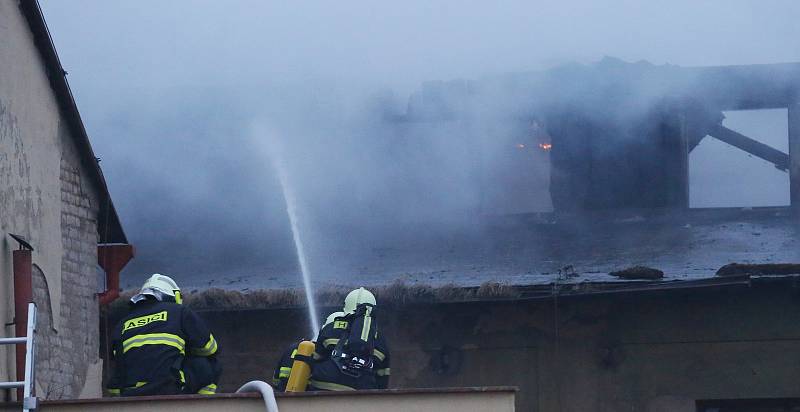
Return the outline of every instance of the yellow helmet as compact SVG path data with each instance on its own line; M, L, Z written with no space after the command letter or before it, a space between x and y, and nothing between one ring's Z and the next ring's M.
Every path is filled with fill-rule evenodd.
M364 304L376 305L376 300L374 296L371 292L364 288L361 287L352 291L346 296L344 304L343 312L346 314L354 313L359 305Z

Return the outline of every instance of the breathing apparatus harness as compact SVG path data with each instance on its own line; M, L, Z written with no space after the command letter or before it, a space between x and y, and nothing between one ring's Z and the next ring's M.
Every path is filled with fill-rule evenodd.
M373 373L374 360L373 355L377 333L377 327L374 306L368 303L359 304L354 313L346 315L344 319L348 322L348 326L343 333L331 354L331 358L343 374L356 378L365 373Z

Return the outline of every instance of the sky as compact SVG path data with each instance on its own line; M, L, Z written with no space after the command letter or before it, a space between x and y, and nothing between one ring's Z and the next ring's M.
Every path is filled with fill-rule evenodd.
M261 274L279 277L296 271L296 260L273 157L276 146L286 153L310 247L322 256L327 243L365 244L370 236L390 223L423 223L463 212L459 206L475 201L476 194L448 139L424 155L370 136L379 134L369 115L378 102L402 113L410 95L428 80L477 79L512 73L542 70L570 62L591 63L610 55L625 60L689 66L800 62L799 1L555 1L420 1L216 1L194 0L115 2L96 0L40 0L54 41L128 237L139 253L123 275L130 285L157 270L188 281L198 274ZM737 117L734 113L726 120L780 143L782 126L771 126L774 116ZM704 165L710 143L706 138L691 161ZM695 189L694 204L714 206L715 198ZM717 177L693 170L695 180L712 188ZM344 235L338 222L369 221L363 232L349 225ZM448 176L435 184L425 178L433 172ZM340 233L336 239L319 240L324 231ZM731 165L741 160L726 154L720 162ZM422 216L420 205L443 213ZM766 168L765 176L779 172ZM769 178L781 185L779 175Z

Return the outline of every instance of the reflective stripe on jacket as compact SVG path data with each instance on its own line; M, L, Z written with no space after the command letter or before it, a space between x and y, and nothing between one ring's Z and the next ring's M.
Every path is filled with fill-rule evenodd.
M179 391L184 382L181 378L183 360L187 354L204 357L214 355L218 350L218 344L201 319L192 310L173 302L160 302L150 298L132 305L130 313L113 329L112 341L113 355L116 364L114 377L110 386L110 393L118 392L121 387L127 389L122 391L124 396L126 390L139 388L138 384L144 382L165 382L169 385L174 382ZM207 393L210 389L202 388Z

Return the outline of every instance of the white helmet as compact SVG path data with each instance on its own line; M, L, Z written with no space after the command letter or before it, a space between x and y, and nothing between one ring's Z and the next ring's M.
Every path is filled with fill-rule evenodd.
M138 294L133 296L130 300L134 303L138 302L146 298L146 296L152 296L161 301L163 300L165 295L175 299L177 303L180 303L180 289L176 282L168 276L156 273L146 280Z
M376 304L376 300L373 294L369 291L362 287L361 287L352 291L346 296L343 310L346 314L355 313L357 307L362 304L368 304L375 306Z
M329 315L326 319L324 325L323 323L323 327L335 321L336 318L342 317L346 315L344 312L338 311L340 312L334 312Z

